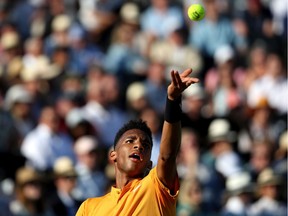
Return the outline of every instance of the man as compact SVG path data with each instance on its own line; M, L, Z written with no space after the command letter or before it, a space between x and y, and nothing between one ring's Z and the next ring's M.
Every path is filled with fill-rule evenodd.
M54 164L53 169L55 189L49 197L49 203L55 215L70 216L74 216L81 203L81 201L75 198L72 191L76 188L77 180L77 173L74 167L73 161L69 157L63 156L57 159Z
M143 120L134 121L130 121L121 128L116 135L114 145L114 149L110 154L110 159L114 161L116 180L116 186L112 187L111 192L102 197L88 199L82 204L77 213L76 216L97 215L113 215L118 216L141 215L145 216L162 215L168 216L176 215L176 200L179 189L179 181L176 168L176 158L181 142L181 108L180 104L182 91L192 84L198 82L198 79L189 77L192 71L191 69L187 69L181 75L176 71L171 70L171 75L172 81L167 90L167 100L165 114L165 119L162 132L162 137L157 165L151 170L152 164L151 159L152 139L151 131Z
M104 155L103 151L100 146L98 139L94 137L89 135L85 135L77 139L74 145L74 149L76 156L76 164L75 168L78 175L77 184L76 189L79 197L84 200L90 197L101 196L106 192L107 188L108 180L104 172L101 168L103 162L106 155L106 150Z
M66 156L70 158L74 161L75 160L75 156L71 139L68 135L59 131L59 117L55 111L54 107L47 106L49 107L44 107L41 113L37 127L29 133L25 137L21 147L21 152L23 156L27 159L27 163L36 169L42 171L49 171L53 169L53 165L58 158L62 156Z

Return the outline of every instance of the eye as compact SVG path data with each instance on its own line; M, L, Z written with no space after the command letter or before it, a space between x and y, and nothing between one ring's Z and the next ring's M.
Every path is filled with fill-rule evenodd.
M131 139L126 139L125 143L133 143L133 140Z

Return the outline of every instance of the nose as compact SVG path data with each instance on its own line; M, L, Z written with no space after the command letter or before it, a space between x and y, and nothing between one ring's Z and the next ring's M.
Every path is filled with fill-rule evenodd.
M139 151L143 151L144 149L141 143L142 142L136 142L133 147L134 149L138 149Z

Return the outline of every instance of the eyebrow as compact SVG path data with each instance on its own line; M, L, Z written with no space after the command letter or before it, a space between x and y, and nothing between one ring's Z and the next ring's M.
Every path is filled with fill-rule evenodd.
M150 146L152 146L152 140L149 139L149 137L145 136L145 138L140 140L143 142L149 143ZM126 137L125 137L124 141L128 139L133 139L133 140L137 139L137 136L135 135L130 135Z

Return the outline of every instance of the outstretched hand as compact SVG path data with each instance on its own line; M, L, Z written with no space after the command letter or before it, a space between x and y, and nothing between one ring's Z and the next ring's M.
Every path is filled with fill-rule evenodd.
M169 86L168 87L167 93L169 100L174 100L180 96L182 92L192 84L200 82L198 78L194 78L189 76L192 72L192 69L186 69L185 71L180 74L179 73L178 71L171 70L171 78L172 80Z

